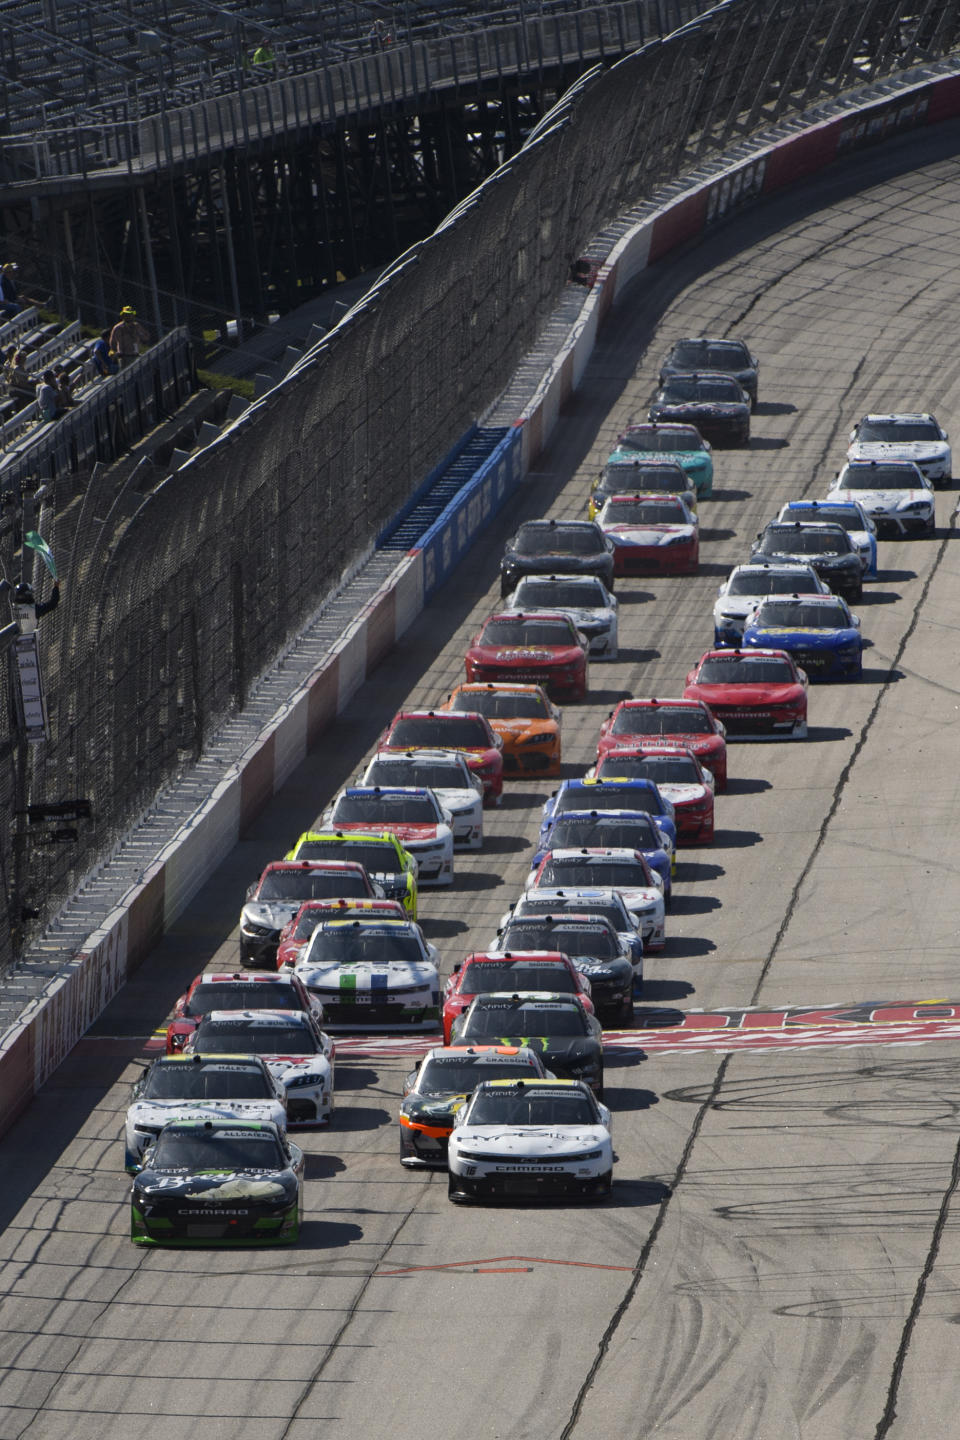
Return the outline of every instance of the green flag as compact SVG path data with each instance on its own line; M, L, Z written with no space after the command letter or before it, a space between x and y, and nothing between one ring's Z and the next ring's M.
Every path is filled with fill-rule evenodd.
M58 577L56 567L52 553L46 541L35 531L29 531L24 538L24 543L38 553L46 565L51 576L55 581Z

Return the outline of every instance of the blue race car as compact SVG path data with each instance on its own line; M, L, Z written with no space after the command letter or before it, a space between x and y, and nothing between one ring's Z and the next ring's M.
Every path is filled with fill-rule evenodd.
M812 523L839 524L847 531L860 557L864 579L876 579L878 550L876 524L857 500L804 500L790 502L782 507L777 520L784 522L799 520L806 524Z
M770 597L762 601L746 622L741 649L772 647L786 651L811 679L858 678L862 675L862 641L859 618L852 615L845 601L839 596L804 595L791 597Z
M621 810L644 811L652 815L657 825L669 839L674 849L676 845L676 826L674 808L671 802L664 798L656 784L648 778L614 778L590 778L564 781L543 806L540 832L537 844L539 851L548 848L545 842L551 825L560 814L569 811L600 810Z
M626 810L594 810L564 811L553 820L547 832L545 845L538 849L532 861L531 869L537 869L547 850L566 848L598 847L627 847L642 853L652 871L662 878L665 904L669 906L672 897L671 856L672 846L652 814L646 811Z

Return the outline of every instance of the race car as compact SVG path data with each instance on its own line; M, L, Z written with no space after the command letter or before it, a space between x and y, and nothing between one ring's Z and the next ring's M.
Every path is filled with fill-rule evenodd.
M934 488L915 463L905 461L857 461L846 464L831 483L825 500L856 500L874 521L880 538L934 538L936 528Z
M534 951L558 952L568 958L588 983L592 1002L587 1008L628 1026L633 1021L633 996L641 994L643 983L643 958L636 959L629 944L618 935L611 922L601 915L569 910L554 914L512 918L498 935L492 950L505 956ZM547 989L546 985L523 986L506 979L499 989Z
M659 374L659 385L664 386L670 378L708 371L732 376L749 395L752 409L756 409L758 401L758 380L759 362L742 340L707 337L683 338L675 342L661 364Z
M617 438L617 450L635 453L643 460L664 457L672 458L682 467L692 483L698 499L709 497L712 493L714 473L711 446L693 425L640 423L628 426Z
M840 524L848 533L859 555L864 579L875 579L877 575L877 560L878 554L876 525L860 504L854 500L841 501L803 500L789 502L781 508L778 519L782 523L799 520L804 523Z
M576 996L547 994L540 991L477 995L466 1011L454 1021L452 1028L453 1045L489 1044L524 1045L534 1050L550 1073L566 1078L583 1079L602 1099L604 1078L602 1028L596 1016L588 1014Z
M286 1091L287 1125L325 1125L331 1122L334 1104L334 1044L311 1015L300 1011L259 1011L212 1011L204 1016L186 1043L183 1053L203 1055L247 1054L260 1056Z
M691 424L704 436L715 442L722 441L735 445L749 445L752 399L732 375L719 372L702 371L668 377L661 385L651 404L648 417L651 422L674 422Z
M418 897L418 867L416 859L401 844L395 835L389 832L373 833L353 833L337 829L327 831L305 832L300 835L293 849L286 858L292 860L352 861L365 869L373 882L373 894L366 898L385 898L399 900L410 920L416 920Z
M713 615L715 646L740 646L744 621L760 599L771 594L830 594L830 588L809 565L764 563L743 564L734 567L719 589Z
M323 1002L326 1027L335 1031L368 1032L402 1029L435 1030L440 1020L440 988L437 948L427 943L419 926L406 920L327 920L317 927L295 967L307 990Z
M451 813L442 806L432 790L427 787L366 785L347 787L337 795L321 817L321 828L351 833L388 832L396 836L402 847L416 859L418 885L451 885L454 878L454 842Z
M629 451L615 451L610 455L599 477L593 482L588 502L588 515L591 520L596 518L606 501L614 495L632 494L639 492L679 496L691 511L696 512L696 490L682 466L668 456L644 460Z
M684 694L707 703L712 711L726 726L728 739L760 740L767 739L801 739L807 737L807 675L784 650L758 648L746 651L724 649L707 651L688 674Z
M224 1119L180 1121L167 1125L143 1157L143 1165L134 1178L131 1191L131 1240L138 1245L174 1244L183 1246L289 1244L298 1240L301 1215L304 1153L273 1124Z
M609 590L613 590L613 559L611 545L592 521L541 519L526 521L508 543L500 564L501 597L506 597L526 574L574 573L599 576Z
M133 1087L130 1107L127 1111L124 1130L124 1166L129 1174L139 1170L145 1149L155 1141L164 1127L173 1121L193 1119L269 1121L284 1131L286 1127L286 1092L259 1057L240 1055L197 1056L165 1055L154 1060Z
M516 1079L550 1078L538 1055L534 1051L522 1046L476 1045L468 1047L436 1047L428 1051L418 1069L406 1077L399 1114L401 1164L408 1168L446 1167L448 1140L457 1114L478 1084L489 1078Z
M543 888L609 888L619 891L628 910L639 918L645 951L662 950L665 944L665 904L662 890L641 852L615 847L583 847L577 850L549 850L535 871L531 871L525 887L527 891Z
M377 898L384 892L373 882L361 863L332 866L293 853L283 861L269 863L257 882L248 889L240 918L240 960L243 965L276 965L276 954L281 930L306 900L338 897Z
M277 952L277 970L288 970L294 966L317 925L326 919L367 918L387 918L406 919L406 913L400 901L383 899L365 900L307 901L281 932ZM319 1006L320 1002L311 996L313 1004Z
M649 812L629 810L584 810L560 812L551 823L543 839L543 847L536 852L531 863L532 868L538 866L545 853L552 849L577 849L585 847L610 847L640 850L652 870L662 878L665 903L668 909L671 903L674 846ZM612 757L608 757L602 764L612 763Z
M743 649L774 647L787 652L811 679L860 678L862 671L862 642L859 617L852 615L846 603L840 596L770 597L761 601L744 628Z
M563 613L572 621L577 631L588 639L590 658L616 660L618 652L618 602L598 577L559 573L524 577L507 598L504 608L507 613L538 611Z
M653 736L661 735L686 744L714 777L716 791L723 794L727 788L727 758L724 728L702 701L688 698L651 698L622 700L601 727L597 748L597 762L602 761L607 751Z
M866 414L849 434L848 461L882 461L905 460L915 464L934 486L948 484L952 477L952 455L948 436L930 413Z
M502 612L489 617L471 643L465 657L466 683L510 681L541 684L552 698L585 699L589 685L589 642L566 614L539 612Z
M507 682L461 685L453 690L444 708L455 712L474 711L482 713L501 740L504 771L508 774L535 773L544 777L560 775L562 762L561 709L552 703L541 686Z
M431 749L413 749L402 752L376 752L358 783L365 785L398 786L426 786L432 789L442 807L450 813L455 848L481 849L483 841L483 782L471 769L463 753L455 750Z
M447 749L461 752L472 770L482 782L485 804L499 804L502 795L503 773L502 742L492 729L484 716L478 712L459 712L455 714L445 710L400 710L393 718L381 737L378 752L400 751L405 752L416 749Z
M584 913L604 918L610 922L617 934L626 945L635 971L643 959L644 951L641 929L641 920L628 909L619 891L603 887L563 888L542 887L529 890L518 898L511 909L501 918L498 933L502 932L512 921L537 916L557 916L563 913Z
M273 1009L300 1010L314 1015L320 1025L324 1022L321 1003L308 995L300 981L288 975L253 975L244 972L236 973L205 971L195 978L188 989L175 1003L173 1020L167 1027L165 1048L168 1055L180 1054L202 1016L212 1010L240 1010Z
M628 747L610 749L594 769L599 778L622 776L650 779L655 783L661 796L673 806L678 843L711 844L714 837L714 778L684 742L663 737L649 737Z
M863 573L859 552L852 538L840 524L786 522L771 522L757 537L751 548L751 563L796 563L809 564L832 590L853 600L859 600L862 595Z
M676 825L672 805L660 793L655 783L645 778L635 780L620 776L607 779L564 780L545 802L542 809L541 824L537 847L543 850L550 827L557 816L571 810L627 810L643 811L653 816L659 829L675 846L676 838Z
M453 1021L464 1012L477 994L515 991L575 994L590 1013L595 1013L590 984L569 956L555 948L498 946L488 953L474 952L456 965L444 988L442 1019L444 1042L449 1045Z
M579 1081L498 1079L481 1083L458 1115L448 1145L448 1198L456 1204L485 1199L565 1197L606 1198L612 1191L613 1154L610 1111L595 1099L588 1086Z
M600 511L597 522L614 544L615 572L619 577L652 573L677 574L695 574L699 565L699 532L697 516L679 496L637 492L611 496Z

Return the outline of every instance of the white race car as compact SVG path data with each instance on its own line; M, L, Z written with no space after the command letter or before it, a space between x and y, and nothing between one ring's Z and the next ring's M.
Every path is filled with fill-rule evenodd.
M418 862L418 885L450 885L454 878L454 842L451 813L443 807L432 790L423 786L386 787L379 785L364 785L343 789L321 816L320 828L345 832L368 831L372 833L391 832Z
M715 646L740 646L746 616L752 612L759 600L769 595L802 593L831 594L828 586L809 565L778 563L744 564L734 567L719 589L713 612Z
M935 533L935 497L932 484L914 463L905 460L887 461L861 461L847 462L832 483L825 498L829 500L857 500L873 520L880 538L932 537Z
M588 1085L578 1080L486 1080L477 1087L467 1104L457 1113L448 1144L448 1197L456 1203L489 1198L606 1197L611 1193L614 1158L609 1109L594 1098Z
M146 1146L153 1144L163 1127L174 1120L233 1119L274 1122L282 1132L287 1125L286 1092L260 1057L248 1055L198 1055L193 1056L171 1055L157 1057L133 1087L132 1103L127 1112L124 1134L124 1167L130 1173L136 1173Z
M331 1029L362 1032L408 1029L433 1031L440 1025L440 986L437 949L426 942L419 926L412 921L362 919L326 921L316 928L295 969L308 991L318 996L324 1004L325 1023Z
M328 1124L333 1112L334 1045L311 1014L298 1011L263 1010L259 1011L212 1011L203 1017L185 1046L184 1055L252 1054L261 1057L286 1092L287 1124Z
M524 577L507 598L502 610L512 612L539 610L564 613L570 617L579 631L588 639L590 658L616 660L618 653L618 601L597 576L561 573L549 575L532 575Z
M952 476L952 455L948 436L931 413L890 413L886 414L868 414L861 419L851 432L847 457L849 461L876 461L905 460L915 464L933 485L948 483Z
M665 902L662 888L655 883L655 879L641 852L618 847L586 847L579 849L559 849L547 852L539 866L530 872L525 887L525 893L542 888L562 888L566 890L607 888L619 891L626 907L640 921L643 943L647 949L662 949L665 943Z
M462 752L436 749L415 749L405 752L377 752L358 783L368 786L426 786L431 789L442 807L450 813L455 848L481 849L483 841L483 782L470 768Z

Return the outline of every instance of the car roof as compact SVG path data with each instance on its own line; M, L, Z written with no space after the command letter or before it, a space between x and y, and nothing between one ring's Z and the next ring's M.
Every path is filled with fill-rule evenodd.
M261 1057L238 1052L225 1054L200 1052L188 1054L178 1053L156 1056L151 1066L164 1066L175 1064L187 1066L194 1065L202 1068L212 1065L225 1064L231 1068L247 1068L262 1069L263 1063Z
M420 933L420 928L414 921L404 918L387 916L368 918L356 916L322 921L317 930L334 933L345 929L376 934Z
M842 597L834 593L827 594L775 595L763 597L761 604L765 606L768 605L787 604L795 600L799 600L805 605L819 605L824 606L842 601Z
M547 852L545 859L556 859L587 858L601 860L630 860L643 862L644 858L641 852L629 847L563 847Z
M937 423L934 416L929 412L871 412L861 417L858 423L875 422L893 423L923 421L930 421Z
M273 971L266 974L258 974L248 970L230 972L218 971L205 971L196 977L191 985L208 984L223 984L234 982L249 984L277 983L288 984L295 988L295 983L292 978L280 972Z
M492 614L483 622L484 626L489 623L497 621L522 621L526 620L539 621L545 620L561 622L568 627L571 622L568 615L562 611L539 609L535 609L519 611L499 611ZM553 576L538 578L558 578ZM449 712L460 714L465 712Z
M201 1020L201 1025L234 1023L238 1021L249 1022L261 1028L288 1028L292 1025L307 1029L311 1028L309 1015L304 1011L276 1008L260 1010L210 1010Z
M526 1046L514 1046L498 1044L485 1045L475 1042L468 1045L434 1046L423 1057L423 1061L454 1056L468 1056L475 1057L479 1060L487 1060L510 1057L529 1059L536 1063L537 1059L536 1053Z
M481 1088L488 1091L506 1088L511 1089L521 1089L525 1092L532 1088L544 1088L551 1091L562 1090L584 1094L592 1093L582 1080L556 1078L552 1079L537 1077L529 1080L523 1079L500 1079L481 1082Z
M434 797L432 788L424 786L393 786L371 785L346 786L340 794L354 798L364 798L385 795L402 795L414 797Z
M745 650L719 647L706 651L698 663L698 665L709 659L720 659L749 660L753 658L782 658L791 661L789 653L781 649L770 647L751 647ZM804 600L811 598L820 598L803 596ZM831 596L822 598L836 598Z

